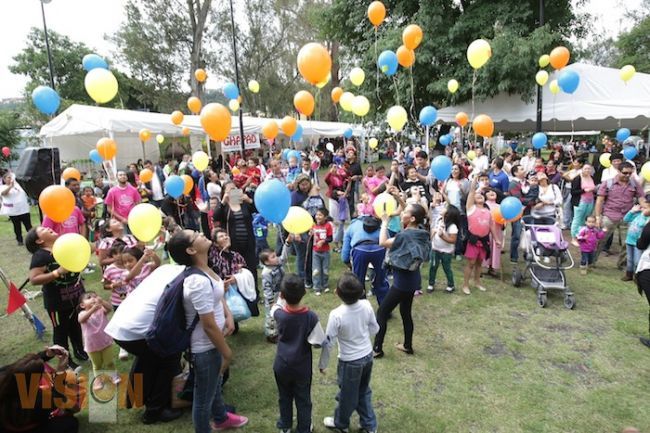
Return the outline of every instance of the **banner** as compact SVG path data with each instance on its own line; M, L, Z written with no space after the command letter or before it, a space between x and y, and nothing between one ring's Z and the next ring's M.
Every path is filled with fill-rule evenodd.
M241 151L241 137L238 133L238 135L232 135L226 138L222 143L222 152L237 152ZM245 134L244 137L246 150L252 149L256 149L260 148L260 139L258 134Z

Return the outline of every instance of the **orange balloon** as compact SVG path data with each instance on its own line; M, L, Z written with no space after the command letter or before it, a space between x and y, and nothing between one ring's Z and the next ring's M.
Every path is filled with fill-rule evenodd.
M39 197L39 205L46 216L56 222L61 223L65 221L70 217L74 210L75 204L75 198L73 193L66 187L59 185L50 185L42 191Z
M404 67L407 68L411 67L415 61L415 52L411 49L407 48L403 45L397 49L396 54L399 64Z
M296 119L290 116L286 116L281 120L280 125L280 127L285 135L289 137L293 136L297 130L298 124Z
M560 46L553 49L550 54L550 63L555 70L565 67L568 63L570 59L570 52L566 47Z
M315 85L326 80L331 70L332 61L329 53L325 47L318 43L308 43L300 49L297 59L298 68L300 73L305 80L311 84Z
M183 193L186 195L189 195L194 185L194 182L191 176L187 175L183 175L181 176L184 182L184 189Z
M423 31L419 26L415 24L411 24L406 27L403 32L402 37L403 43L405 47L409 49L414 50L419 46L422 41L423 37Z
M384 5L381 1L373 1L368 8L367 14L370 21L376 28L384 21L386 14L386 9Z
M117 148L115 141L109 138L102 138L96 143L96 148L103 160L110 160L115 157Z
M139 174L139 178L142 182L147 183L151 181L153 177L153 172L149 169L144 168L146 169L141 170Z
M276 122L272 120L270 121L269 121L263 126L262 131L264 137L271 140L276 138L278 134L279 130L279 128Z
M190 128L188 127L183 127L182 130L182 135L185 136L189 136L190 134Z
M342 88L338 87L334 87L331 92L331 98L334 103L338 103L343 93L344 93Z
M502 215L500 209L500 207L494 207L491 211L492 218L495 223L501 225L505 225L506 221Z
M144 128L146 129L141 129L139 133L139 137L142 142L144 142L148 141L151 137L151 133L148 129Z
M195 77L197 81L201 83L205 82L207 78L207 74L205 70L203 69L197 69L195 72Z
M171 120L174 125L179 125L183 122L184 116L182 112L177 110L171 114Z
M314 111L315 103L314 98L310 92L303 90L296 93L294 97L294 106L298 112L306 116L310 116Z
M491 118L486 115L482 114L477 116L473 121L473 128L476 133L477 134L482 137L491 137L494 132L494 124Z
M194 96L191 97L187 99L187 106L190 111L194 114L198 114L200 112L202 108L202 104L200 99Z
M455 119L457 124L462 127L465 127L469 121L469 119L468 115L464 112L460 112L456 114Z
M77 179L75 180L80 181L81 177L80 171L73 167L67 167L63 172L61 176L65 180L72 178Z
M228 109L222 105L217 103L211 103L202 108L200 115L200 121L204 130L210 137L213 141L224 141L230 134L232 118Z

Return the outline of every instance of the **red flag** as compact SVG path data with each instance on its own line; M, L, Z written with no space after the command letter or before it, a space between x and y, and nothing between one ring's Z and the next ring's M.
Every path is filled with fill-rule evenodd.
M26 299L14 284L11 280L9 283L9 293L7 309L7 314L11 314L17 310L26 303Z

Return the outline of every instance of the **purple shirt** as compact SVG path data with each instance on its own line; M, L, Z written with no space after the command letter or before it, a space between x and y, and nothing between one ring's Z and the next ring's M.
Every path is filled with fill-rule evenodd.
M621 221L627 212L633 207L635 197L640 198L644 195L642 186L631 179L628 183L621 183L618 177L611 180L611 187L609 187L610 181L606 181L601 184L598 190L598 196L605 197L602 214L608 218L613 222L617 222Z
M116 214L124 218L128 218L129 213L136 204L140 202L141 197L137 189L128 183L125 187L115 186L110 189L105 200L105 205L111 207L114 214Z

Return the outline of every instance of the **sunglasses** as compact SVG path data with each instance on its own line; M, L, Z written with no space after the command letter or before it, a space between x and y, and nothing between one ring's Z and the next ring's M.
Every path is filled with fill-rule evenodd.
M189 246L192 246L197 239L198 237L202 235L203 234L199 232L195 232L195 234L192 238L190 242Z

